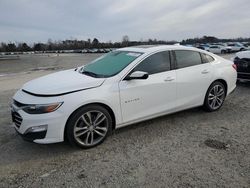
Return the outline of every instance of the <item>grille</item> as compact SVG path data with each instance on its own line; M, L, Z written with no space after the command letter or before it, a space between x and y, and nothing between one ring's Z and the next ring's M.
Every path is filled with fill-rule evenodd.
M20 128L22 121L23 120L19 113L13 111L11 112L12 116L12 120L18 129L19 128Z

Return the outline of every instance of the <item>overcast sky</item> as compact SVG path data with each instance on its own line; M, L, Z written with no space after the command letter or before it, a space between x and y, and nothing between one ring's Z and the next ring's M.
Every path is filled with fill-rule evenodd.
M149 38L154 38L166 40L179 40L207 35L211 35L222 38L250 37L250 0L91 0L0 0L0 41L6 42L10 41L29 42L45 42L50 38L53 40L60 40L76 38L85 40L89 38L93 39L95 37L102 41L121 41L123 35L128 35L131 40L146 40Z

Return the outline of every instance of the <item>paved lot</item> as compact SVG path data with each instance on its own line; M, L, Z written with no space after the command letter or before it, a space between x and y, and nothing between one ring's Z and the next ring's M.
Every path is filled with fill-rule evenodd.
M21 139L10 126L11 122L8 105L15 91L25 82L33 78L63 69L79 66L100 55L98 54L80 55L45 56L22 56L20 60L0 61L0 187L131 187L250 187L250 87L249 83L240 83L234 93L227 98L223 107L220 111L212 113L203 112L200 108L193 109L162 117L127 127L118 130L101 145L95 148L87 150L80 150L72 147L66 143L47 145L39 145L26 142Z

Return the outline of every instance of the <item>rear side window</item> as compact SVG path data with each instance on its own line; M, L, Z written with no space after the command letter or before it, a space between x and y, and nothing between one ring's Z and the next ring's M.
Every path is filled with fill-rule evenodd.
M184 50L176 50L175 52L177 64L177 68L182 68L198 65L202 64L202 62L201 57L199 52Z
M203 63L207 63L215 61L213 60L215 59L211 56L207 54L201 53L201 55Z
M170 69L170 53L167 51L163 51L165 52L159 52L150 56L144 60L138 65L135 67L133 71L141 71L146 72L149 74L153 74L162 72L171 70Z

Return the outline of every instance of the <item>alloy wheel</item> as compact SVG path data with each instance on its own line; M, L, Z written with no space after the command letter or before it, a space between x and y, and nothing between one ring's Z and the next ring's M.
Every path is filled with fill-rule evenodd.
M224 101L225 97L225 93L224 88L220 85L214 85L211 89L208 96L208 104L211 109L215 110L221 107Z
M75 123L74 128L74 136L77 142L84 146L92 146L97 144L101 142L105 137L108 131L108 120L105 114L100 111L96 110L91 110L93 111L88 111L81 115Z

